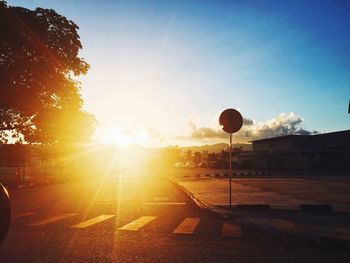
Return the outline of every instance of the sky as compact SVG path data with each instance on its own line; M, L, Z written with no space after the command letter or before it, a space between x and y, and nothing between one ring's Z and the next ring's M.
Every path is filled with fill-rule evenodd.
M349 129L350 115L347 111L350 97L350 1L248 1L151 1L143 0L139 1L37 0L7 1L9 5L22 6L31 9L38 7L50 8L72 20L78 25L83 48L79 54L92 66L86 76L80 78L85 110L94 114L98 122L94 136L94 140L105 143L114 143L120 146L135 143L147 146L208 144L227 141L228 135L222 132L218 123L219 114L226 108L234 108L240 111L245 120L242 130L233 136L235 141L244 142L259 138L289 134L312 134L316 132L328 132Z

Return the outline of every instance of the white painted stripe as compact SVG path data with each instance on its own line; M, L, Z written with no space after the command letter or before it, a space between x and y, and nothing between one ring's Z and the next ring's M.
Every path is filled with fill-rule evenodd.
M142 204L146 205L186 205L186 203L184 202L149 202L145 203Z
M170 199L167 197L153 197L153 200L158 201L166 201Z
M173 234L193 234L200 221L200 218L185 218L181 223L173 232Z
M241 237L242 235L241 227L237 225L233 225L225 223L223 225L222 232L222 236L225 237Z
M12 219L16 219L25 217L30 216L36 214L36 212L24 212L22 213L14 214L12 217Z
M118 230L129 231L137 231L144 226L157 218L156 216L143 216L138 219L131 222L132 223L127 224L122 227L118 228Z
M71 217L76 215L78 214L72 213L67 213L69 214L65 214L51 217L46 218L42 220L40 220L36 222L29 224L31 226L39 226L44 225L55 222L62 220L66 218Z
M75 225L71 226L71 228L86 228L88 227L96 224L111 218L116 216L114 215L101 215L96 217L79 223Z

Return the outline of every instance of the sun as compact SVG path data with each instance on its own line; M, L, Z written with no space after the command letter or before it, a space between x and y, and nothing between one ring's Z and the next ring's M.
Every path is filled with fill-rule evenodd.
M100 141L104 143L111 144L113 144L119 147L126 147L132 144L146 145L145 144L150 140L149 135L146 130L140 130L136 132L125 132L118 129L114 129L102 135Z
M111 144L115 145L119 147L125 147L131 144L135 143L133 136L125 132L121 131L118 129L114 129L107 132L106 132L97 138L97 139L103 143L107 144Z
M112 136L113 141L111 142L121 147L125 147L131 144L135 143L132 137L133 136L131 136L124 132L118 131L116 131Z

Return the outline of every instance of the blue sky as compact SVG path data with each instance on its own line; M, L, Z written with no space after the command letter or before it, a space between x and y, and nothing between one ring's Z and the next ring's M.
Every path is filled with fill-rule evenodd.
M53 9L77 23L83 46L81 54L91 65L91 70L82 80L82 93L85 100L85 108L95 114L99 122L95 136L97 140L138 142L150 146L159 137L169 138L169 143L187 143L175 141L175 137L187 138L188 143L209 143L210 139L202 141L191 140L191 130L188 126L189 122L198 126L215 128L217 115L224 109L230 107L239 109L244 117L255 120L255 129L278 121L281 113L303 119L297 124L305 130L324 132L349 129L349 116L347 109L350 96L350 1L152 1L47 1L8 1L8 5L18 5L32 9L38 6Z

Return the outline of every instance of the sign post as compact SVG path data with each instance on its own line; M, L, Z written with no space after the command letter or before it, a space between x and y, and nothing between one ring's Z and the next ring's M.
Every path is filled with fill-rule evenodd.
M219 122L222 127L222 129L226 132L230 134L229 155L229 205L231 208L232 204L232 133L235 133L240 130L243 124L243 120L242 116L237 110L233 109L225 109L221 114L219 118Z

